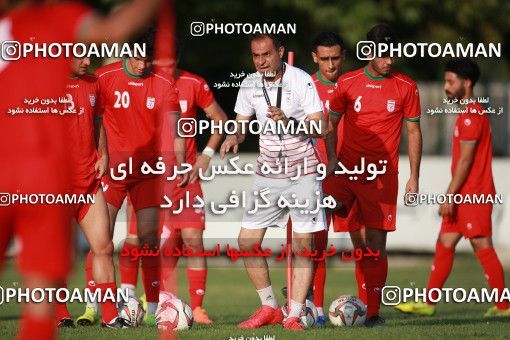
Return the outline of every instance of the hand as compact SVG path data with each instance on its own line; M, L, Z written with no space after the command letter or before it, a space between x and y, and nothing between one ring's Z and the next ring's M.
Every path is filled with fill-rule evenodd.
M405 188L405 192L408 193L417 193L419 192L419 188L418 179L416 178L410 178L407 183Z
M199 178L199 172L201 169L202 173L202 174L206 172L208 168L211 158L208 156L204 154L200 154L197 158L190 175L190 183L195 183Z
M181 181L176 185L179 187L183 187L187 185L189 181L190 177L190 173L188 171L183 174L178 176L177 175L177 179ZM182 171L182 166L178 169L181 171Z
M220 148L220 159L224 159L225 154L229 152L231 148L236 155L238 151L238 146L239 142L237 136L235 135L228 135L225 140L222 144Z
M108 169L109 158L108 155L104 155L100 157L95 164L96 179L100 179L101 178L107 173Z
M404 201L405 205L412 205L412 202L409 202L407 199L408 195L406 194L411 193L416 193L416 195L419 191L419 187L418 180L419 179L411 177L406 184L405 191Z
M446 202L446 203L441 204L439 209L438 214L443 217L452 217L453 215L454 204L450 202Z
M287 124L289 120L285 115L283 111L279 108L278 107L270 106L268 109L267 117L272 119L275 121L277 121L282 120L285 125Z

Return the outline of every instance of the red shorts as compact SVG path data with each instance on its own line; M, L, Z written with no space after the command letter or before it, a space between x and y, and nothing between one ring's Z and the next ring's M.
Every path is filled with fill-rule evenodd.
M362 225L368 228L379 229L390 231L394 231L396 227L395 221L398 191L398 175L394 174L380 175L372 181L361 180L359 181L350 181L347 176L340 176L330 175L323 181L324 195L331 195L337 202L341 202L346 207L334 212L340 217L346 219L345 222L338 222L340 229L345 228L349 231L359 229Z
M192 228L201 229L205 229L205 208L195 208L192 206L197 200L197 196L203 200L203 194L200 183L189 184L183 188L177 187L177 181L166 182L165 188L165 192L172 202L172 207L164 210L165 221L165 225L173 229ZM177 209L180 205L182 200L183 207L182 211L176 214L173 211ZM189 206L186 208L186 201L189 201Z
M172 229L193 228L205 230L205 208L196 209L192 207L184 207L182 211L177 214L173 214L172 211L178 208L180 203L179 200L182 199L185 203L186 195L186 191L190 193L188 194L191 205L194 201L194 197L198 196L203 199L203 195L200 183L198 182L188 185L184 188L177 187L177 181L174 181L165 183L165 192L172 202L172 208L162 210L164 218L164 225ZM137 235L136 215L132 214L129 218L129 234Z
M358 205L356 200L350 210L347 217L342 216L342 211L336 211L331 214L333 221L333 230L336 232L348 232L360 230L364 225L358 221Z
M91 206L91 204L86 203L84 204L77 204L75 208L75 213L74 213L76 221L80 224L81 221L86 215ZM101 183L102 182L94 177L93 178L89 183L88 187L83 191L79 191L83 194L86 195L95 195L97 192Z
M492 204L462 204L454 206L454 213L452 217L447 217L443 218L440 233L444 233L453 232L462 234L465 238L486 237L492 236L492 222L491 217L493 208Z
M162 190L164 178L161 176L138 178L128 178L122 181L118 181L112 180L109 176L105 176L102 181L102 188L107 203L119 208L123 205L122 204L128 193L135 211L151 207L159 207L163 201L162 196L163 191Z

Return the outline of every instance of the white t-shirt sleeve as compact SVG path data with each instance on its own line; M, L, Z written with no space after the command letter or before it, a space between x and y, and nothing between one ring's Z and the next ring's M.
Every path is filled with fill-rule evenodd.
M239 89L236 102L234 111L237 114L245 116L251 116L255 113L255 109L252 100L252 93L253 89L249 86L252 85L253 87L253 79L246 77L243 81Z
M303 72L303 76L300 79L300 83L298 86L301 104L305 115L311 114L323 111L323 107L314 82L311 76Z

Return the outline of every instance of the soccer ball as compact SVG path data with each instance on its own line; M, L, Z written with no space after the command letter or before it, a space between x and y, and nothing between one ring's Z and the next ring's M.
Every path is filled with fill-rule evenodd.
M193 315L190 306L176 297L162 294L160 294L160 298L156 314L156 322L158 329L165 330L186 330L190 329L193 323Z
M358 297L348 295L344 295L334 300L329 308L329 318L332 324L338 326L360 326L364 324L366 318L367 312L366 308L362 301L357 298Z
M133 327L138 327L141 323L145 314L142 305L138 299L134 297L129 297L127 302L123 303L118 310L119 314L119 318L120 317L128 322L127 323Z
M318 313L316 308L312 301L308 300L306 300L305 304L304 304L300 314L300 319L302 324L304 328L308 328L314 326L318 316ZM289 310L288 305L286 302L281 308L282 311L284 316L284 320L286 320L288 316Z

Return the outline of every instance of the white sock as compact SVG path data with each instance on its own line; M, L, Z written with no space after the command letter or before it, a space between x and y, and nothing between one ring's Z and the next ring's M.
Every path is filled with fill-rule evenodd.
M147 302L147 314L155 314L157 309L158 303L154 302Z
M275 294L271 285L267 287L256 291L259 295L261 302L262 305L266 305L276 309L278 305L277 302Z
M322 307L317 307L318 316L324 316L324 312Z
M291 306L288 318L295 317L300 317L301 312L303 305L302 303L297 302L293 300L291 300Z
M86 306L88 308L93 308L96 312L96 314L99 308L99 306L97 302L93 301L87 301Z
M128 296L131 297L136 297L136 287L134 285L130 284L121 284L121 290L127 290L128 292Z

